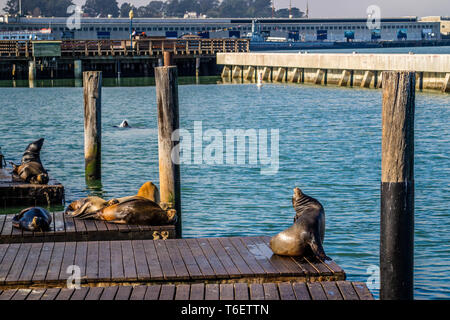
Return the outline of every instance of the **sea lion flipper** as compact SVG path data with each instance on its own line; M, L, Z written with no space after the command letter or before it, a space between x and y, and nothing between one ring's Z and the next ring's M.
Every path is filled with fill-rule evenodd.
M315 256L324 261L329 260L331 260L331 258L330 258L326 255L321 242L320 237L318 234L313 234L309 243L309 244Z

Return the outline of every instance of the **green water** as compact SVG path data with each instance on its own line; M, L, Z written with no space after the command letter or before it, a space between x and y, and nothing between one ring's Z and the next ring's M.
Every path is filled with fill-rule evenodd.
M320 200L326 211L325 250L347 273L348 279L366 282L368 268L379 263L379 214L381 167L381 91L304 85L267 84L258 89L254 84L198 85L191 80L190 84L179 86L180 116L181 127L193 132L194 121L202 121L203 130L212 129L279 129L279 171L273 175L261 175L260 165L181 165L183 237L274 235L291 225L294 213L291 203L292 189L297 185L307 194ZM134 194L142 183L150 179L158 184L157 120L155 88L137 84L151 84L153 80L135 79L123 87L104 86L102 96L102 184L86 186L84 178L83 138L83 106L82 87L69 87L64 83L53 83L54 87L6 87L0 88L0 144L7 160L19 161L26 145L35 138L46 137L41 158L50 175L65 185L67 203L90 194L98 194L108 198ZM450 298L450 169L449 165L450 137L450 94L418 93L416 99L415 181L416 185L415 212L415 297L429 299ZM124 130L112 127L128 119L133 128ZM218 78L210 78L206 83L216 83Z

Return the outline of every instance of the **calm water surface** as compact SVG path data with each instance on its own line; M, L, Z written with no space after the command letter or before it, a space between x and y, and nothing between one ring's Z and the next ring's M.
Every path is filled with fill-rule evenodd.
M280 168L276 175L261 175L258 165L185 165L181 167L183 227L183 237L274 235L291 225L294 211L291 205L292 188L298 186L306 193L319 199L325 207L327 217L325 243L327 254L346 270L349 280L367 281L367 269L379 261L379 214L381 167L381 91L300 85L268 84L259 89L254 85L190 85L179 86L181 126L192 132L194 121L203 121L203 131L213 127L225 133L225 129L280 129ZM82 88L70 87L46 88L0 88L0 145L8 160L20 161L24 148L31 141L42 136L46 139L41 157L50 174L65 185L67 203L90 194L99 194L107 198L135 194L142 183L150 179L158 184L157 124L155 88L151 86L103 87L102 119L103 185L86 186L84 178ZM417 93L415 178L416 184L415 223L415 297L429 299L450 298L450 155L450 94ZM124 130L115 128L125 118L134 128Z

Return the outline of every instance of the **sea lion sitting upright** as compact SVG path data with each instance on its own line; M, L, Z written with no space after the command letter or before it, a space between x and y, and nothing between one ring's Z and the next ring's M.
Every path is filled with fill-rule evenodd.
M42 138L29 144L24 153L20 165L16 165L11 162L13 169L13 176L18 176L22 180L34 184L47 184L49 180L48 173L43 167L40 158L40 152L45 138Z
M52 221L52 217L45 209L38 207L32 207L23 210L17 215L12 220L13 227L20 228L26 230L35 232L36 231L46 231L50 230L50 225Z
M270 247L275 254L286 256L302 256L307 255L309 248L315 256L323 260L329 260L325 253L322 243L323 243L325 230L325 214L323 206L317 200L302 193L299 188L295 188L292 200L296 215L294 219L294 224L289 228L281 232L272 238L270 242Z

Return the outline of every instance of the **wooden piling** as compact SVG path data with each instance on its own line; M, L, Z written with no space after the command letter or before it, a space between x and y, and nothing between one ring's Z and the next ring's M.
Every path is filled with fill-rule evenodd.
M155 76L157 103L158 125L158 141L159 163L160 193L160 198L162 203L167 203L177 211L178 220L176 226L176 234L180 239L182 235L181 204L180 189L180 169L179 164L172 162L172 150L179 142L172 141L172 133L179 128L178 82L177 77L177 69L174 65L169 67L159 67L155 68Z
M415 101L415 72L383 72L382 135L382 172L381 195L380 248L380 299L385 300L408 300L413 298L414 208L414 123Z
M88 71L83 73L84 101L84 134L85 164L85 172L86 180L101 180L101 99L102 77L102 73L99 71Z
M163 55L164 59L164 66L166 67L171 66L173 65L172 56L172 52L168 51L164 51Z

